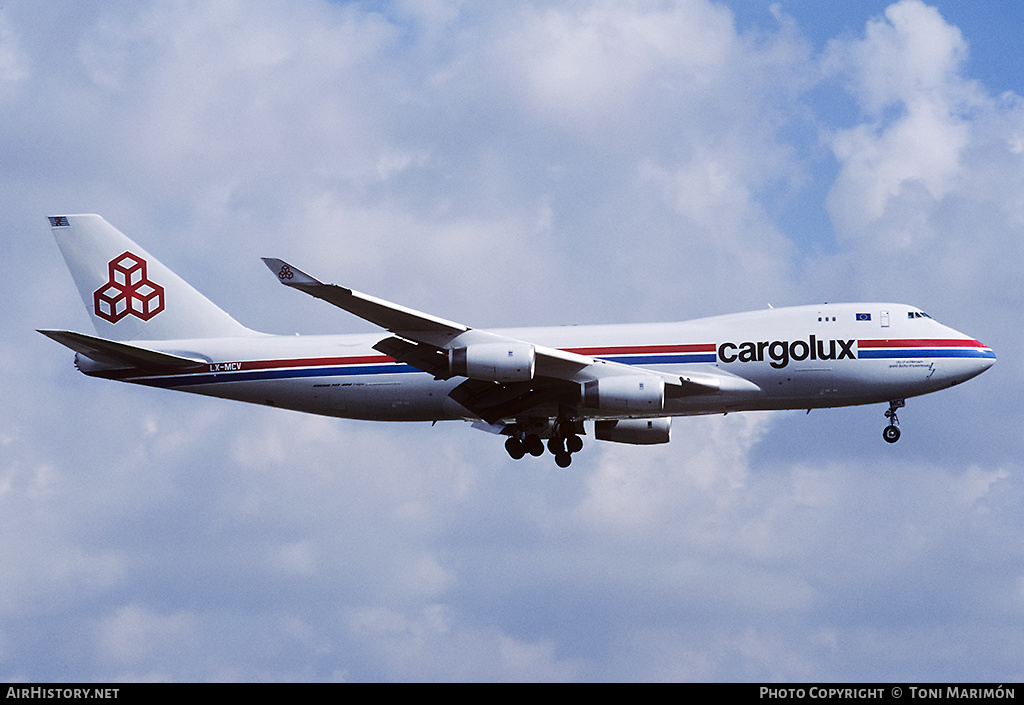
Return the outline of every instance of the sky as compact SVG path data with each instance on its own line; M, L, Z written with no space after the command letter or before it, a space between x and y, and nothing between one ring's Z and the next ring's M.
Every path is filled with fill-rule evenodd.
M474 3L455 0L79 2L9 0L0 7L0 301L0 679L10 681L1024 681L1024 377L1021 366L1024 226L1024 58L1017 36L1024 14L1020 2L711 2L700 0ZM545 458L511 461L496 438L462 424L380 424L332 419L90 379L74 370L71 353L35 332L38 327L93 331L44 218L71 212L98 212L252 329L282 334L364 332L372 328L342 311L280 287L258 258L281 257L322 278L476 327L662 321L821 301L894 301L912 304L994 348L998 364L965 386L907 401L898 445L881 440L885 406L676 419L668 446L632 447L591 441L567 470Z

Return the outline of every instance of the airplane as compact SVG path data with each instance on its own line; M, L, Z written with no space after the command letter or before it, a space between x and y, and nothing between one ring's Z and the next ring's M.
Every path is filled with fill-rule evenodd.
M996 362L994 351L980 342L936 321L917 307L893 303L838 303L777 308L670 323L548 327L489 330L474 328L317 279L282 259L263 258L266 265L282 285L328 302L383 329L375 334L281 336L258 332L243 326L98 214L49 216L49 224L93 323L96 336L61 329L38 331L74 351L77 369L89 376L351 419L432 422L457 419L503 437L507 454L517 460L550 452L559 467L568 467L590 425L596 440L638 445L668 443L673 417L757 410L815 409L888 402L883 439L893 444L901 437L897 412L908 398L945 389L977 376Z

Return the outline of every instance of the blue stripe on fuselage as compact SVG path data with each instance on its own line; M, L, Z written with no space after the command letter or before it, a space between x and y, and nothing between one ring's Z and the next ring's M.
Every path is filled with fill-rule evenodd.
M602 356L597 359L629 365L666 364L711 363L717 362L717 353L692 353L638 356Z
M918 358L985 358L996 359L993 351L985 349L960 349L938 348L936 349L862 349L858 351L858 359L895 359Z

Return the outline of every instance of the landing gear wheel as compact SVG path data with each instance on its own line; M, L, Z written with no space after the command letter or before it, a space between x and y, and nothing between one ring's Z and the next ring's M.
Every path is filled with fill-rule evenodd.
M898 427L899 421L897 415L897 410L905 406L905 400L902 399L890 400L889 408L885 413L885 417L889 420L889 424L883 431L883 437L885 441L891 444L899 440L901 433Z
M563 440L557 436L552 436L548 441L547 446L549 451L556 456L565 451Z
M513 436L507 439L505 443L505 448L509 455L515 460L519 460L525 455L526 449L522 441Z
M583 447L583 440L577 435L570 435L566 440L566 450L570 453L576 453L581 451Z
M543 456L544 450L544 446L543 442L539 436L531 433L526 436L523 442L526 452L535 457Z
M555 461L558 466L562 468L567 468L571 463L572 458L570 453L563 451L555 453Z
M885 441L891 444L897 442L901 435L900 429L894 425L889 425L883 431L883 437Z

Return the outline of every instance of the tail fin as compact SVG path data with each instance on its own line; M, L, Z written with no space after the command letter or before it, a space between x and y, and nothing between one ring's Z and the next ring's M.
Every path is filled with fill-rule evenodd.
M185 339L250 335L255 333L240 324L126 236L97 215L49 216L50 226L99 336L116 341Z

